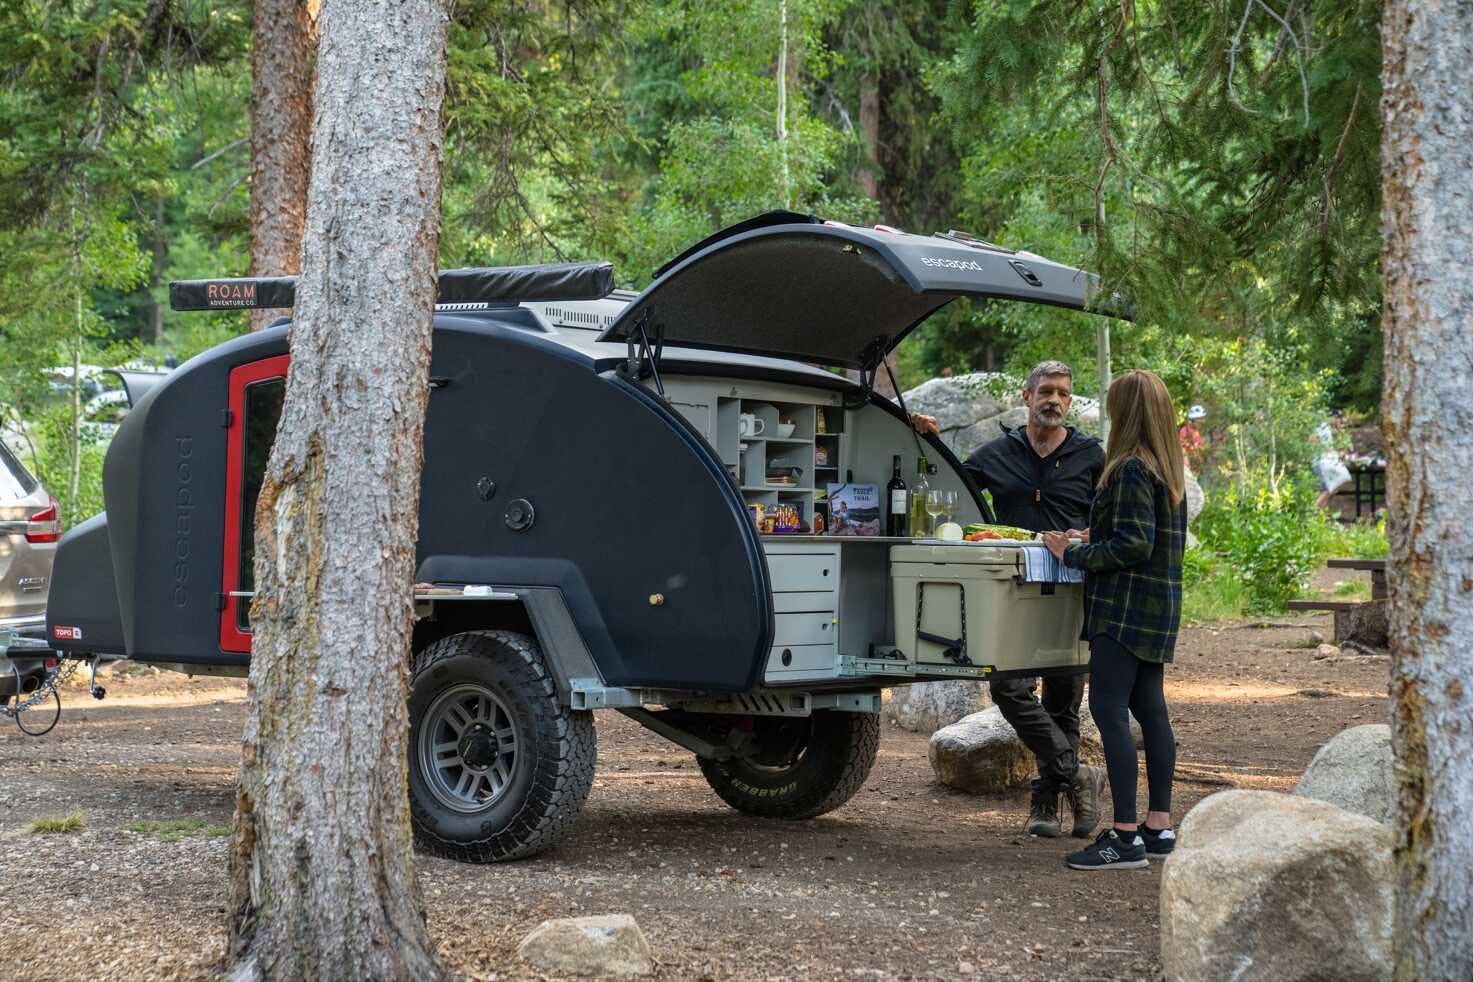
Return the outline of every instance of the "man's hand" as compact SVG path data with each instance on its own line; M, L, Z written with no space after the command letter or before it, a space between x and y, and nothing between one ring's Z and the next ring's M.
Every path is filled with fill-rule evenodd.
M1069 529L1063 534L1070 539L1077 539L1084 543L1089 543L1090 539L1090 533L1088 529L1081 530L1075 529Z
M912 413L910 417L911 423L917 433L934 436L939 438L941 434L938 420L934 417L916 413Z
M1068 533L1053 532L1043 532L1043 541L1050 552L1062 562L1065 551L1070 544Z

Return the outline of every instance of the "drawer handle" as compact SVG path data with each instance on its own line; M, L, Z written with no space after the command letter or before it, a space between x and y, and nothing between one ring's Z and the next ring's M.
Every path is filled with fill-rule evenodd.
M786 667L791 665L792 661L792 654L791 649L785 648L780 657L781 664Z
M822 575L827 576L829 575L829 569L825 567L822 571Z

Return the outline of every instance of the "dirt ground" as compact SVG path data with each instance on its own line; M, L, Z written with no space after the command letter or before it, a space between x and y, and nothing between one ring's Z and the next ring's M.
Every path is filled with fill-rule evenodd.
M1065 870L1060 858L1077 840L1037 840L1020 833L1027 793L981 798L949 791L933 781L924 738L886 726L878 764L856 799L830 815L803 824L755 820L730 811L707 789L690 755L613 713L599 716L600 759L595 787L575 831L555 852L528 862L478 867L422 856L418 865L432 932L449 967L471 979L537 978L514 954L518 940L545 918L619 912L635 914L657 954L661 979L953 978L1123 980L1158 977L1158 870L1086 874ZM17 980L212 978L223 944L226 839L215 833L175 836L126 829L143 821L193 820L228 825L243 716L244 683L163 674L114 680L104 703L69 688L62 723L50 736L32 740L0 720L0 977ZM1180 747L1176 815L1225 786L1289 791L1317 748L1344 727L1387 719L1385 659L1314 660L1310 629L1329 634L1328 616L1192 627L1183 636L1166 690ZM72 834L38 835L24 831L33 818L82 811L86 828Z

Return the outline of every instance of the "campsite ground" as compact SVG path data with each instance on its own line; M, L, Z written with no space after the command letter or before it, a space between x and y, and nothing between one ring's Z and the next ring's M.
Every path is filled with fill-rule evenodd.
M422 856L419 867L432 932L448 965L470 979L537 978L514 955L519 939L544 918L619 912L633 913L650 938L664 979L957 978L1116 980L1157 978L1159 872L1071 873L1059 861L1076 840L1036 840L1020 833L1027 792L982 798L951 792L933 781L924 738L886 726L878 764L853 802L820 820L794 824L749 819L725 808L707 788L691 756L614 714L599 717L600 759L595 787L574 833L553 853L529 862L480 868ZM66 716L51 736L29 740L10 725L0 728L0 926L7 979L212 978L223 942L226 846L243 714L244 684L164 674L118 678L101 704L68 689ZM1178 817L1204 796L1230 786L1289 791L1319 746L1344 727L1386 720L1386 659L1317 660L1306 642L1311 628L1329 634L1327 616L1192 627L1184 633L1167 690L1179 743ZM70 835L27 834L33 818L82 811L86 827ZM204 824L169 834L127 828L179 819Z

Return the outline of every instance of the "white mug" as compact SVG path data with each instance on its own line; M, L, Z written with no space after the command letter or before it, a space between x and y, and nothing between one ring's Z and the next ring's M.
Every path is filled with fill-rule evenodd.
M765 426L764 421L753 414L740 414L739 419L739 435L744 437L757 436L763 433Z

